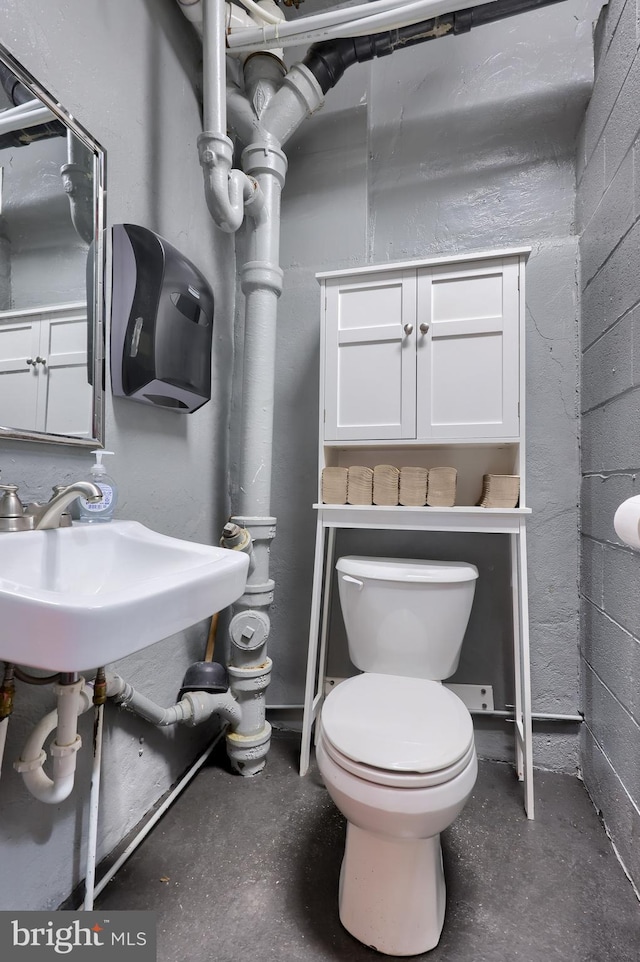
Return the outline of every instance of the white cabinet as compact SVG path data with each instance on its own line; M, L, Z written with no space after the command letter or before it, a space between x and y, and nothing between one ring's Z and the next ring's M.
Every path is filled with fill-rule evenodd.
M387 464L424 467L449 466L458 469L456 506L448 508L335 504L322 504L319 478L315 556L300 768L303 775L308 768L312 725L323 701L331 585L337 529L356 528L501 534L509 536L513 617L515 768L525 787L525 810L533 818L533 784L526 545L526 500L524 443L524 325L525 309L524 272L528 248L394 264L379 265L317 275L321 288L319 475L324 467ZM478 508L484 473L520 476L520 503L516 509Z
M324 439L328 441L373 439L377 440L483 438L517 438L519 434L519 360L520 274L523 267L520 256L504 256L454 264L414 265L400 269L376 268L324 277L325 315Z
M8 427L81 437L91 435L91 407L92 389L87 377L87 323L86 306L81 303L0 313L0 424Z

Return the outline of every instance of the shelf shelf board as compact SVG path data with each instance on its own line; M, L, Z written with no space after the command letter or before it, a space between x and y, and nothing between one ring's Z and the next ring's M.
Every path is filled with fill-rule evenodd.
M518 531L522 522L531 512L531 508L521 507L511 509L495 508L485 508L474 506L430 507L363 505L333 505L317 503L313 507L318 510L323 524L328 527L423 530L499 533L514 533Z
M436 448L491 447L498 448L513 447L521 443L521 439L517 437L491 438L461 438L445 439L441 438L423 439L392 439L386 440L348 439L323 439L322 443L324 447L345 449L366 448L374 450L380 450L402 448Z

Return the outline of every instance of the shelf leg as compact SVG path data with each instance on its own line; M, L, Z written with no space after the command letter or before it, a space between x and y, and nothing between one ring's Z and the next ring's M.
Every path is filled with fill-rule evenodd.
M524 782L524 806L528 819L534 819L533 760L530 665L527 558L526 522L521 521L518 534L512 537L516 539L518 600L519 604L519 629L514 650L516 654L516 738L520 729L522 761L522 775Z
M513 648L514 670L514 706L516 723L514 727L515 767L518 779L522 781L524 777L524 763L522 742L518 722L522 716L521 656L520 588L518 545L518 535L513 533L510 537L512 607L513 617Z
M325 564L325 572L323 606L320 628L320 644L316 692L319 697L318 705L321 706L324 695L324 684L326 673L327 645L331 588L333 573L336 529L331 526L328 530L327 547L327 552ZM317 743L318 726L316 726L314 744Z
M323 577L325 546L325 528L322 522L321 512L319 511L316 528L316 538L312 594L304 704L300 764L300 776L306 775L309 767L311 739L311 731L314 719L314 701L320 622L321 601Z

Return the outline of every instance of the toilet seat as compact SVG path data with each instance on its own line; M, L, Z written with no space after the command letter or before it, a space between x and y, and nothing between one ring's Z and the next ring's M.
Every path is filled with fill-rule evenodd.
M429 773L401 773L373 767L357 763L340 752L330 741L323 732L321 736L323 747L329 757L343 770L373 784L404 789L420 789L444 784L463 772L473 761L475 754L475 746L473 742L469 745L466 753L452 766Z
M383 785L420 788L442 783L454 777L469 764L474 752L473 727L469 713L460 699L440 684L430 680L372 673L365 673L345 680L326 697L322 710L322 734L327 752L340 767L368 781Z

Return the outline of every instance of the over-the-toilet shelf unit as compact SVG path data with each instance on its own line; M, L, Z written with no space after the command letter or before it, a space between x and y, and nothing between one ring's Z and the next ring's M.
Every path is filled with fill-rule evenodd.
M328 626L336 528L353 528L507 534L510 544L515 680L515 767L524 785L524 807L529 818L534 818L526 535L527 520L524 445L525 405L524 376L525 265L530 249L520 248L316 274L321 286L321 343L319 484L315 557L300 765L301 775L308 770L313 725L324 698ZM455 466L459 475L455 508L334 504L322 504L321 477L323 467L361 465L373 467L385 463L397 466ZM520 475L520 507L506 509L478 507L484 474Z

